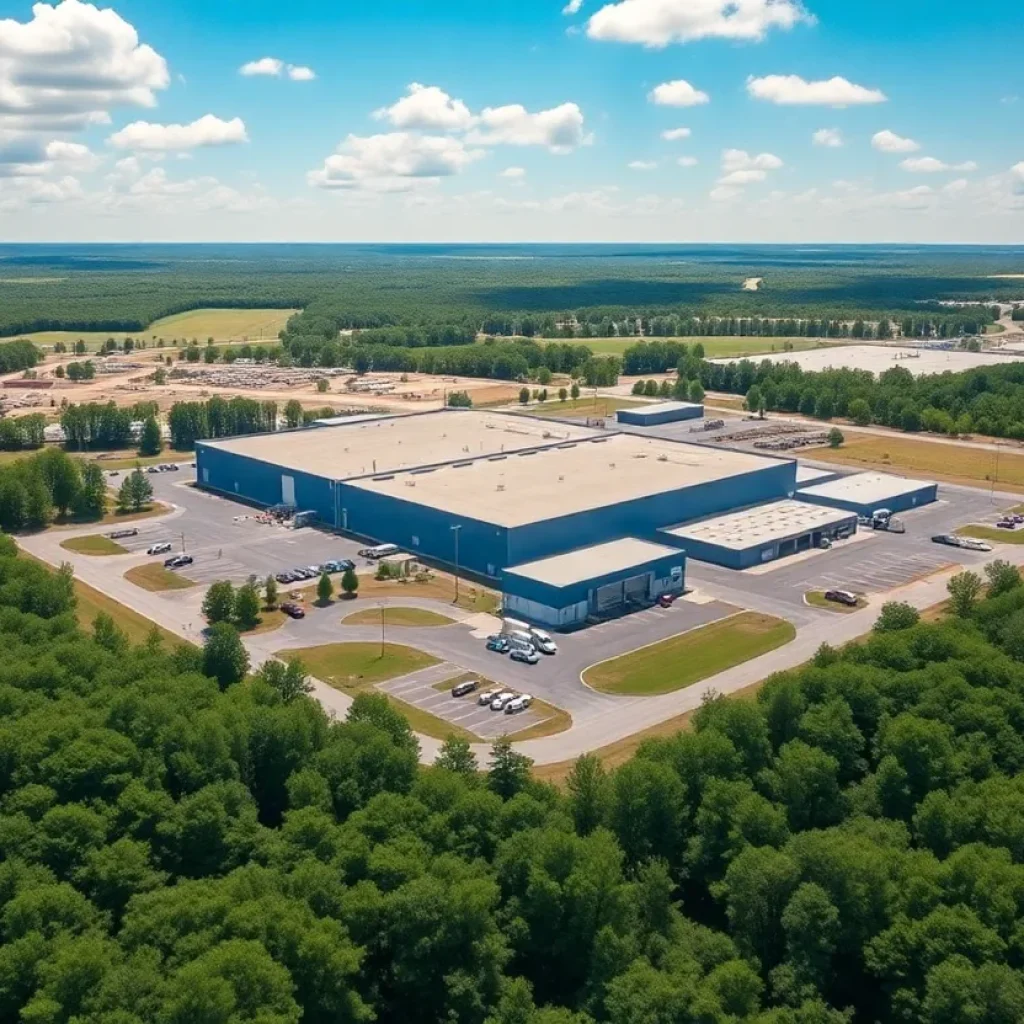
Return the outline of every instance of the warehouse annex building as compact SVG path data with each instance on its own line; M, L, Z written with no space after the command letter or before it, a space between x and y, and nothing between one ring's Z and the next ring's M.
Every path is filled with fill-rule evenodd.
M534 607L533 617L554 626L578 621L583 609L598 615L609 606L649 602L666 590L682 590L688 545L718 564L735 565L734 548L685 532L686 525L788 501L798 493L797 464L792 460L629 433L599 430L515 414L462 410L360 417L307 429L197 443L197 485L261 507L283 504L314 513L322 524L465 570L502 586L508 607ZM804 546L849 520L829 509L815 517L805 510L799 536L778 538L775 557ZM740 560L763 559L770 545L755 531ZM827 503L800 492L798 505L808 510Z

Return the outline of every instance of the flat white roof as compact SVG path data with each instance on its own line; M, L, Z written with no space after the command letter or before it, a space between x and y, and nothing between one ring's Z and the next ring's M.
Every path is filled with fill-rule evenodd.
M821 497L854 502L865 505L874 504L881 507L888 498L902 495L935 485L933 481L908 479L888 474L869 472L842 477L825 483L800 488L800 495Z
M678 401L669 401L665 402L645 404L639 406L621 410L630 414L656 414L666 412L676 411L682 409L699 409L703 407L698 403L694 403Z
M796 480L798 485L808 484L836 475L831 471L799 464L797 470Z
M220 450L261 460L283 467L335 480L478 457L596 436L599 431L541 419L468 410L452 410L420 414L374 417L341 425L248 436L202 443Z
M678 548L634 538L623 538L508 568L504 572L556 587L562 587L613 573L622 572L666 556L676 556L682 566L686 554Z
M660 531L687 540L699 541L734 550L743 550L779 540L783 540L841 524L855 518L855 513L794 500L784 500Z
M1000 353L934 349L892 345L862 345L831 345L827 347L802 351L770 353L748 357L758 363L766 359L776 363L794 363L809 371L846 368L870 371L876 375L894 367L903 367L915 376L948 372L962 372L973 368L1006 365L1024 358L1024 352ZM738 362L736 357L709 360L716 363Z
M385 418L390 414L384 413L360 413L349 415L338 415L330 417L321 418L313 421L313 426L322 427L349 425Z
M779 466L780 460L757 455L630 434L605 434L590 440L571 441L537 451L472 459L430 469L382 475L351 481L348 486L401 499L496 525L515 527ZM685 502L680 502L679 519L686 518Z

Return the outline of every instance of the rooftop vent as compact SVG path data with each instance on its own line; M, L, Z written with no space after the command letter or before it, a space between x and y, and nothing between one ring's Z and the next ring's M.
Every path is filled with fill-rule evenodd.
M505 485L503 484L498 484L495 489L499 492L503 492L505 489Z
M416 481L412 479L406 479L404 482L406 487L416 487Z

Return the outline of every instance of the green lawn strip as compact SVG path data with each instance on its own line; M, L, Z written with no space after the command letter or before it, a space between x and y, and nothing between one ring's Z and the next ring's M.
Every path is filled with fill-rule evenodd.
M814 591L804 594L806 602L810 606L839 613L848 614L867 607L867 601L859 595L855 606L849 606L836 602L826 600L824 592L818 591Z
M417 608L387 607L384 622L385 626L408 627L433 627L453 624L455 620L433 611ZM357 611L341 619L344 625L365 625L380 626L382 617L380 608L370 608Z
M597 690L610 693L656 695L681 689L782 646L794 638L796 632L792 624L772 616L746 611L661 642L598 664L584 671L584 682Z
M977 525L969 525L956 530L957 534L994 543L1011 544L1024 544L1024 527L1014 530L1007 530Z
M382 649L380 643L339 643L277 652L277 656L283 660L300 658L310 674L339 690L349 693L361 692L378 683L422 669L438 663L438 659L428 654L403 645L386 643Z
M88 524L99 526L117 526L168 513L172 511L171 507L160 502L153 502L148 507L136 512L120 512L115 509L110 510L101 519L86 520L69 517L65 519L57 519L46 529L65 529L78 527Z
M129 553L126 548L107 537L102 535L88 535L66 539L59 545L64 549L77 553L94 556L109 556Z
M520 406L517 411L529 416L545 418L594 418L612 416L618 410L638 407L647 403L629 399L582 397L576 400L568 399L563 403L556 396L543 403L534 403L527 406Z
M133 567L124 573L124 578L140 588L153 592L188 589L197 585L193 580L165 568L160 563L148 563L143 565Z

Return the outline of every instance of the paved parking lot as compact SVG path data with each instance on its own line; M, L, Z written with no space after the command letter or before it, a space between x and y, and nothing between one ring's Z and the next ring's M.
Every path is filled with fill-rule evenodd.
M405 702L464 729L485 740L492 740L503 735L517 733L545 721L547 716L533 707L513 715L492 711L488 706L480 706L478 702L479 691L460 698L453 698L448 688L439 691L435 686L465 674L458 667L449 663L442 663L424 670L380 684L379 688Z
M798 589L801 594L809 590L847 589L859 593L883 593L905 585L919 578L929 575L956 563L947 553L958 549L938 549L933 553L913 551L904 554L898 554L890 550L878 550L873 554L833 570L790 583L790 587Z

